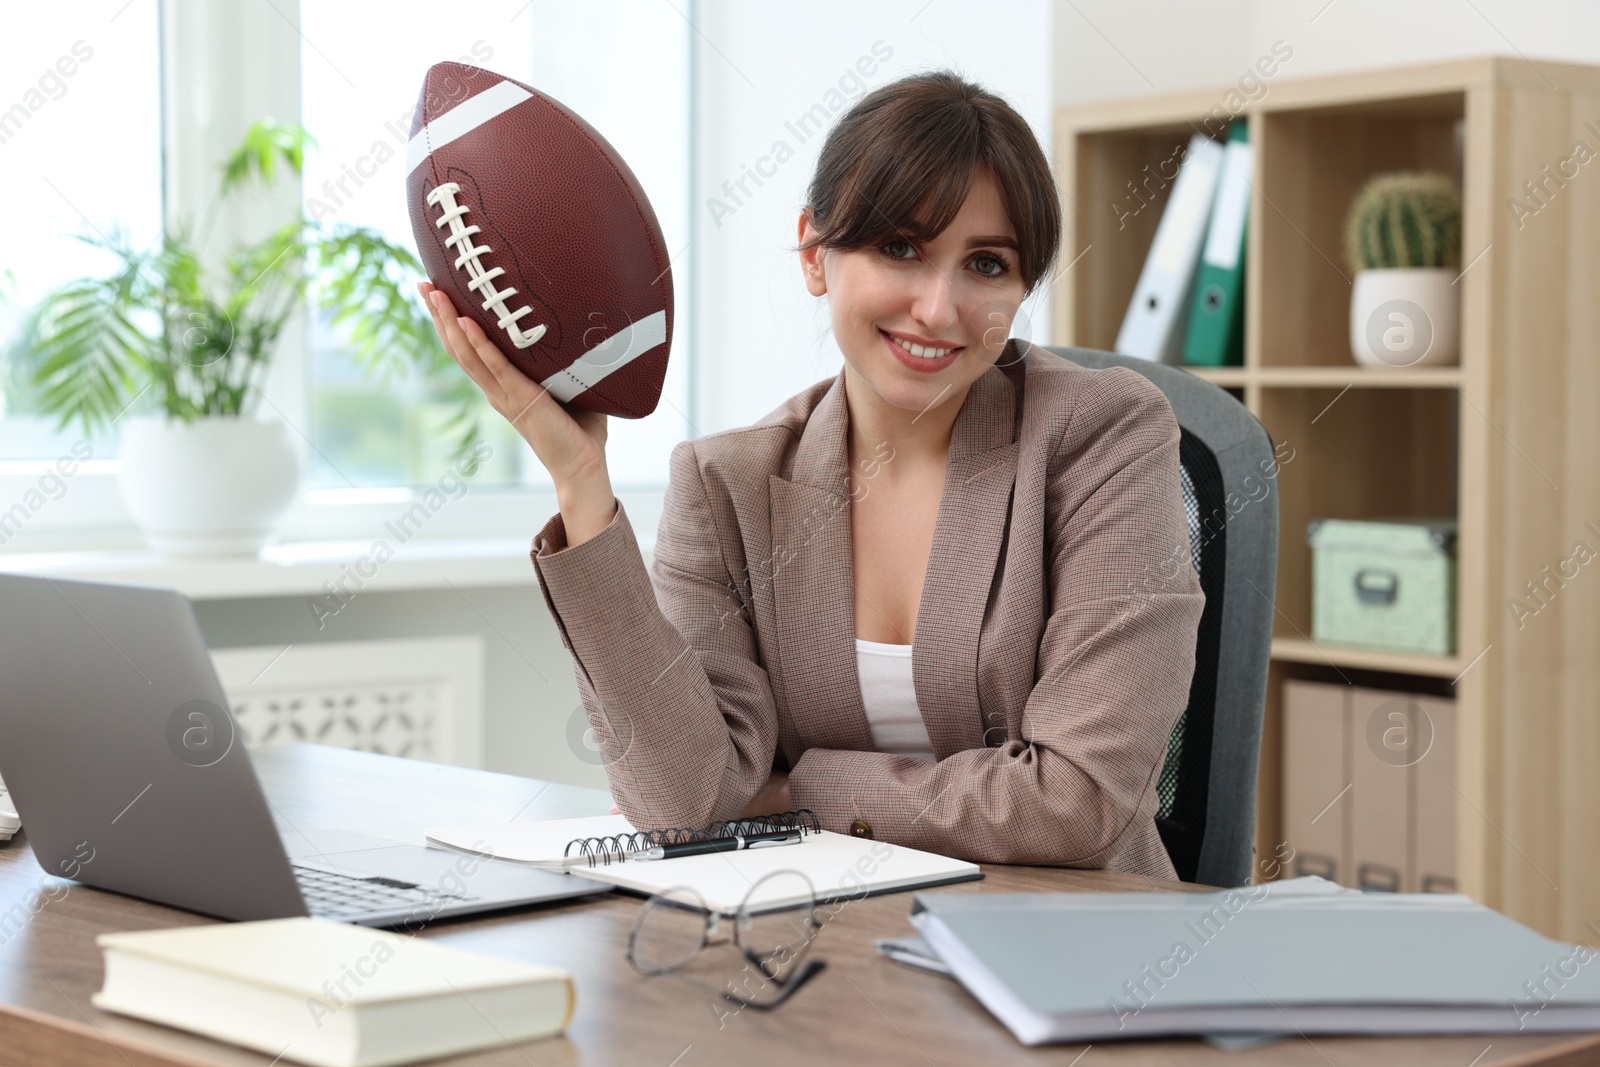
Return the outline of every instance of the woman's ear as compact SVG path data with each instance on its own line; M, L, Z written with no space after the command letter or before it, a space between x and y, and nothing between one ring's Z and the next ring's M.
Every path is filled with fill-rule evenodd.
M803 249L800 253L802 273L808 292L814 296L826 295L826 283L823 259L823 248L819 245ZM803 246L816 235L810 220L810 208L803 209L799 217L798 226L799 243Z

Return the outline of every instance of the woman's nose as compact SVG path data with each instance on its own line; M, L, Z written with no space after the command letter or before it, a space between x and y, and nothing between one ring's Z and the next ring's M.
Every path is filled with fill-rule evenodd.
M930 331L938 332L952 325L958 320L950 279L946 272L939 268L930 268L920 282L912 310L916 319L925 324Z

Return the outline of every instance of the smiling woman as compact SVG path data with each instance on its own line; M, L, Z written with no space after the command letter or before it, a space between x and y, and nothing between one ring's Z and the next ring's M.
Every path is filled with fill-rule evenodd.
M1021 300L1046 279L1060 242L1060 210L1046 158L1028 126L1003 99L947 71L907 77L866 94L830 131L797 224L803 284L827 299L844 370L795 396L755 424L675 445L651 577L607 474L605 417L554 405L438 293L437 325L452 354L529 443L556 483L560 510L535 537L533 561L546 602L575 661L576 680L620 809L639 828L686 826L796 807L811 808L824 828L978 861L1103 867L1174 877L1152 817L1168 733L1187 701L1202 595L1192 569L1159 564L1189 557L1173 414L1157 388L1128 370L1089 371L1007 335Z

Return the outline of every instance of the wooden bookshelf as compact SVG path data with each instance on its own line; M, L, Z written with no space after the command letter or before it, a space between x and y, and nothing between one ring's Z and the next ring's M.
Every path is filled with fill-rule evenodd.
M1600 478L1600 351L1600 171L1547 179L1577 140L1597 143L1585 122L1600 115L1600 68L1517 58L1484 58L1294 80L1282 72L1235 117L1247 119L1255 154L1247 252L1244 366L1193 371L1241 399L1277 442L1295 450L1278 477L1281 535L1276 627L1261 761L1256 839L1258 856L1271 857L1280 840L1280 690L1285 679L1359 675L1362 683L1454 695L1459 712L1455 770L1459 883L1463 891L1554 937L1600 944L1600 812L1600 565L1584 568L1522 626L1508 604L1582 542L1600 553ZM1229 86L1213 90L1119 100L1057 110L1054 145L1065 220L1062 263L1074 262L1053 281L1053 342L1111 349L1171 186L1131 217L1113 208L1136 181L1199 131L1219 137ZM1464 204L1460 366L1373 370L1356 365L1348 349L1350 282L1339 233L1352 195L1374 173L1398 169L1440 169L1461 181ZM1311 518L1454 515L1459 522L1457 650L1447 658L1319 646L1310 641L1310 555L1304 533ZM1528 181L1548 183L1542 203L1529 198ZM1537 212L1512 212L1517 199Z
M1468 666L1458 656L1441 656L1399 653L1368 649L1316 644L1308 639L1297 637L1273 637L1272 656L1275 661L1326 666L1335 670L1342 668L1454 679Z
M1456 388L1462 383L1461 367L1449 367L1368 369L1361 367L1239 367L1185 367L1190 373L1224 388L1265 387L1332 387L1359 386L1363 388Z

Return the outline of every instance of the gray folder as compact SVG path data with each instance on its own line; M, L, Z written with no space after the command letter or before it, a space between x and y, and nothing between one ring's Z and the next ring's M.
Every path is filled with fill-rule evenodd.
M1458 894L1365 894L1339 888L1316 877L1212 893L1042 894L918 893L910 919L961 983L1026 1045L1177 1034L1529 1032L1600 1029L1600 952L1552 940Z

